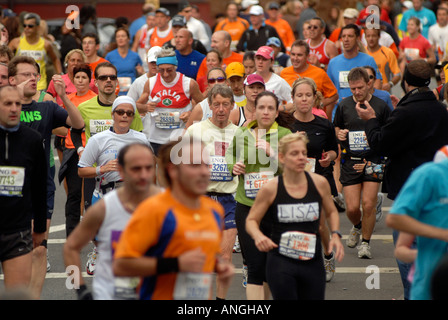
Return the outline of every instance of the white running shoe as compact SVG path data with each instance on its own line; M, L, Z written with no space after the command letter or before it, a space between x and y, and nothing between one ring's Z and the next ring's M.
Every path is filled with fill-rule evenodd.
M360 246L357 247L358 251L358 258L365 259L371 259L372 257L370 245L366 242L362 242Z
M330 282L334 276L335 272L335 260L334 253L330 259L326 259L324 256L324 265L326 273L326 282Z
M347 239L346 243L349 248L355 248L358 244L360 239L361 233L361 229L356 228L353 226L350 231L350 233Z
M88 254L88 260L86 264L86 270L87 274L92 275L94 275L95 268L96 266L97 254L98 254L96 246L91 250L93 251Z

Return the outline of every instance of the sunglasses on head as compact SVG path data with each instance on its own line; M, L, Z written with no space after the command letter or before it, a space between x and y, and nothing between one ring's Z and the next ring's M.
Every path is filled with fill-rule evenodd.
M214 82L223 83L226 79L223 77L220 77L216 78L212 78L208 79L208 83L211 84L216 83Z
M110 79L111 80L117 80L117 76L115 75L99 75L97 79L101 81L104 81L108 79L109 77Z
M114 110L114 113L116 113L120 116L122 116L126 113L127 116L129 117L133 117L135 113L132 111L127 111L120 109L118 110Z
M23 24L23 27L25 28L29 27L27 28L33 28L36 26L33 24Z

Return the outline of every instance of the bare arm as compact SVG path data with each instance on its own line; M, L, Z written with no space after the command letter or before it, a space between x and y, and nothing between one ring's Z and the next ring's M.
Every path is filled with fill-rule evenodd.
M82 249L92 240L93 240L101 225L104 219L105 209L105 205L103 200L100 200L88 209L83 219L68 237L63 249L65 266L75 266L81 269L81 261L80 254ZM80 285L84 284L84 281L80 272Z
M266 252L268 251L279 246L273 242L273 241L262 233L259 227L262 219L267 211L269 207L272 203L277 193L278 178L274 178L261 188L258 192L257 196L246 220L246 229L248 233L254 240L257 247L259 251Z

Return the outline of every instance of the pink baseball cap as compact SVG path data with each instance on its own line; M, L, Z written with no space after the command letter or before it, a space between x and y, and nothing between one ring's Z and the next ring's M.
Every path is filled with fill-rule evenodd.
M262 76L259 75L255 73L251 74L249 74L244 81L244 85L251 85L255 83L261 83L264 87L265 85L265 83L262 77Z
M273 48L272 48L268 46L261 46L256 52L256 56L258 55L263 57L266 59L274 59L274 52Z

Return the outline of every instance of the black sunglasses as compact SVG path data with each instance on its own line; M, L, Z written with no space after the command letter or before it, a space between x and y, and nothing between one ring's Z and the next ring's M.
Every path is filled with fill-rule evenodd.
M308 28L308 30L315 29L319 29L319 27L314 25L309 25L311 26L308 26L307 30Z
M23 24L23 27L25 28L29 27L27 28L33 28L36 26L33 24Z
M216 82L221 83L222 83L227 79L223 77L219 77L217 78L211 78L207 80L209 84L212 84Z
M115 75L99 75L97 79L101 81L104 81L108 79L109 77L111 81L116 80L117 80L117 76Z
M127 116L129 117L133 117L135 113L132 111L127 111L119 109L120 110L114 110L114 113L116 113L120 116L122 116L126 113Z

